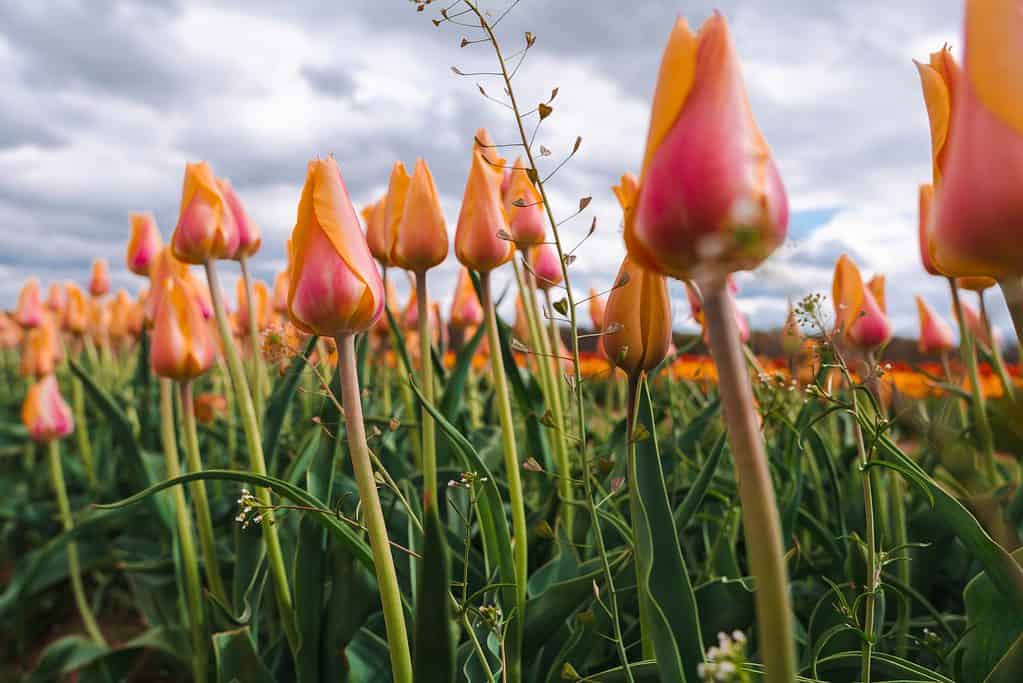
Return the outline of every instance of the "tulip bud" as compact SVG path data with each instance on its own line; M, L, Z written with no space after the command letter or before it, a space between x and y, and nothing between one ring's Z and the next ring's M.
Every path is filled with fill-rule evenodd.
M253 296L255 300L256 319L258 330L263 328L269 323L269 293L266 284L257 279L253 284ZM238 323L244 334L249 328L249 314L248 297L246 291L244 279L238 279L236 287L236 291L238 306Z
M25 346L21 354L20 373L22 377L33 377L38 379L54 373L57 364L61 357L61 348L55 325L48 319L39 326L30 330L25 339Z
M448 240L443 213L432 175L425 161L418 158L407 189L401 219L396 228L390 252L390 261L398 267L415 272L423 272L443 262L448 252Z
M299 205L296 225L292 234L290 285L288 303L290 320L300 329L308 333L332 337L368 329L382 313L384 304L384 288L334 158L311 161Z
M871 293L876 301L881 312L887 314L885 290L885 277L880 274L875 274L866 284L867 288Z
M625 240L631 259L644 267L679 278L721 278L733 271L755 268L781 244L787 232L788 206L785 191L767 145L754 121L746 96L737 56L724 17L715 13L695 36L682 18L676 22L663 57L655 91L635 219L625 221Z
M508 218L509 230L512 239L518 247L537 245L545 241L545 217L542 199L527 172L521 157L516 160L514 167L508 174L507 190L503 192L505 212Z
M605 308L605 301L599 294L595 288L591 287L589 293L589 313L591 320L594 329L598 330L602 328Z
M930 308L923 298L918 295L915 297L919 315L920 326L919 349L922 354L939 354L949 352L955 345L955 338L951 327L938 315Z
M217 348L212 332L195 302L195 296L186 281L178 277L169 277L161 284L164 289L153 326L150 362L153 372L162 377L183 381L194 379L208 370L216 360Z
M272 307L274 312L282 314L287 314L287 299L289 286L288 271L282 271L277 274L274 281L272 300Z
M543 244L532 249L531 267L539 288L545 290L558 285L563 281L563 273L560 260L554 246L549 244Z
M22 421L34 441L44 443L63 438L71 434L74 429L74 422L70 408L61 395L57 380L53 374L49 374L33 385L27 393L22 410Z
M411 179L402 162L396 161L393 166L389 181L387 194L384 199L383 219L383 227L384 237L379 245L382 249L386 249L383 256L378 258L382 266L389 267L394 265L392 258L393 247L403 216L408 192Z
M848 256L843 254L836 264L833 286L833 298L835 306L836 328L844 334L845 339L855 347L868 350L881 346L890 340L892 332L891 325L882 307L883 299L883 279L874 278L871 286L865 287L858 267ZM881 301L876 297L881 294Z
M983 276L967 276L965 277L958 277L955 281L958 288L968 290L980 293L991 287L996 285L997 281L992 278Z
M153 215L148 213L132 213L130 217L131 233L127 249L126 264L129 270L136 275L149 276L151 266L157 255L164 246Z
M14 316L15 321L24 328L33 328L43 324L44 316L39 283L35 278L30 278L25 283L20 291Z
M109 332L114 341L120 344L126 344L136 332L136 321L135 314L136 304L125 290L120 289L109 304Z
M465 330L471 327L476 327L483 323L484 315L483 310L476 293L468 270L462 268L459 273L458 281L452 303L450 314L450 323L453 328L459 330Z
M626 256L618 273L615 287L608 296L600 339L604 350L612 364L631 374L649 370L657 366L666 356L671 340L671 311L666 280L663 276L642 268Z
M87 334L95 341L99 344L105 346L109 342L110 313L108 308L97 298L92 298L86 302L86 308L88 321Z
M63 316L67 303L67 295L63 286L57 282L52 282L49 288L48 295L46 302L46 307L59 319Z
M225 201L232 218L237 234L238 241L236 250L231 256L234 260L239 260L244 257L251 257L258 251L261 245L261 234L258 226L248 215L241 201L229 180L225 179L217 179L216 183Z
M231 210L208 163L200 162L186 164L179 217L171 242L174 256L185 263L201 265L208 261L232 257L238 250L239 236Z
M95 259L92 264L91 277L89 287L90 294L94 297L101 297L109 293L111 286L107 263L105 259Z
M953 96L961 82L961 74L949 47L945 46L940 50L931 54L927 64L915 62L919 73L931 130L933 169L934 184L940 183L946 162L950 127L952 122Z
M481 272L488 272L507 262L512 256L514 249L513 244L499 234L508 227L501 198L502 170L503 161L494 154L491 148L474 144L470 169L464 193L455 236L455 249L458 260L467 268ZM477 133L477 141L489 144L489 136L484 129Z
M67 296L67 304L62 324L64 329L68 332L75 335L82 335L87 331L88 323L88 311L86 299L83 291L74 282L68 282L66 286Z
M364 207L360 212L365 228L367 243L371 253L375 259L383 265L390 265L389 256L390 240L387 232L386 215L386 206L387 200L385 195L375 202Z

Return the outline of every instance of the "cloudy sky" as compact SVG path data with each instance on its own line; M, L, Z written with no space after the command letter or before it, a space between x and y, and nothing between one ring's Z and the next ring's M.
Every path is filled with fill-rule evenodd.
M7 0L0 2L0 306L11 306L23 278L86 280L90 260L100 255L112 262L115 285L134 291L142 284L122 267L129 211L153 210L166 237L174 227L185 160L207 159L219 175L230 177L266 236L255 270L267 280L284 264L284 241L292 227L307 159L333 152L354 200L361 206L384 191L391 162L425 157L434 171L453 235L474 129L486 125L499 143L517 140L509 111L480 97L477 82L495 96L502 91L493 77L458 77L450 70L493 71L494 55L485 44L458 47L479 33L450 23L435 27L440 1L418 14L410 0L249 1L149 0ZM522 0L499 26L508 53L521 49L525 30L538 38L514 82L520 100L532 106L559 88L554 110L537 137L559 159L581 135L581 152L550 182L557 214L568 215L582 196L594 196L589 211L563 228L573 244L596 215L598 232L580 251L572 275L577 286L609 287L622 255L620 218L610 187L624 170L637 170L646 133L649 102L664 41L676 15L683 13L695 27L718 8L733 27L756 117L774 151L794 208L789 242L759 271L741 276L741 305L759 328L779 325L788 299L830 289L831 266L840 252L849 251L866 273L886 273L896 331L913 335L917 325L911 294L918 292L947 312L947 291L942 281L927 278L918 264L916 241L916 186L930 176L928 127L913 58L921 59L947 41L958 48L961 0L750 0L617 2L612 0ZM446 302L450 297L453 263L431 274L433 295ZM677 290L676 326L691 326L682 294ZM483 0L482 4L498 15L509 0Z

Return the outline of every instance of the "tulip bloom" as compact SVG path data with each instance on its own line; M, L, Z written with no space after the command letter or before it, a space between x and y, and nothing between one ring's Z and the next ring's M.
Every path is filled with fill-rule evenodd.
M231 215L237 234L237 246L231 257L236 260L253 256L259 249L261 245L261 233L259 227L249 216L229 180L217 178L216 182Z
M606 304L603 298L599 294L596 289L591 287L589 294L589 313L591 320L594 329L602 329L605 309Z
M915 62L918 69L931 130L933 169L934 184L940 183L947 162L954 94L961 85L961 71L954 58L949 47L945 46L940 50L931 54L928 63Z
M538 287L544 291L560 284L563 280L563 272L556 248L549 244L543 244L532 249L531 265L533 273L536 277Z
M390 266L390 240L387 229L386 216L387 197L385 195L376 202L365 207L360 211L365 226L367 243L373 257L385 267Z
M466 184L455 236L455 251L458 259L465 267L481 272L488 272L511 260L515 246L499 234L507 229L507 221L501 197L503 174L500 167L503 161L494 154L491 149L474 143L469 174ZM489 144L489 135L482 128L476 135L478 141Z
M883 279L874 278L868 286L864 286L860 272L856 265L848 256L843 254L836 263L833 285L833 299L835 306L836 329L842 333L847 341L856 347L865 350L872 350L888 342L892 333L891 325L884 311Z
M930 221L931 208L933 201L933 186L929 184L924 184L919 187L919 217L918 230L921 261L925 271L929 274L938 276L942 274L934 264L933 253L934 249L929 227Z
M34 328L44 323L44 316L39 283L35 278L29 278L20 291L14 317L15 321L24 328Z
M50 320L46 320L43 324L30 330L25 339L25 346L21 352L20 373L22 377L33 377L38 379L54 373L57 364L61 356L60 342L54 325Z
M915 298L919 315L920 326L919 349L922 354L941 354L946 353L955 347L955 338L951 327L937 314L932 310L922 297L918 295Z
M171 240L174 257L186 263L201 265L211 260L231 257L238 251L239 237L232 212L207 162L186 163L178 223Z
M155 320L155 315L165 291L164 285L165 281L173 277L183 278L189 278L188 265L174 257L172 246L165 246L157 254L150 267L150 292L146 302L146 318L150 321Z
M46 306L58 319L62 317L67 304L67 295L63 286L57 282L52 282L48 291L48 296L46 302Z
M177 277L171 277L164 281L161 302L157 310L153 328L150 361L153 372L162 377L183 381L194 379L208 370L215 363L217 348L212 332L196 304L194 294L185 280Z
M425 161L418 158L407 189L401 219L396 228L390 250L390 260L396 266L417 273L423 272L442 263L448 254L448 240L443 213L432 175Z
M521 158L516 159L514 168L507 173L507 188L503 190L504 207L508 220L510 234L513 242L520 247L540 244L544 241L546 220L541 196L526 172L526 168Z
M383 240L377 240L378 247L385 251L382 258L378 258L382 266L387 267L394 265L391 260L394 242L404 214L404 210L411 179L402 161L396 161L393 166L389 181L387 194L384 199L383 218Z
M333 337L364 330L371 326L383 311L385 293L382 281L360 227L357 217L335 161L329 158L310 161L299 206L296 225L292 234L290 284L288 303L290 319L298 328L308 333Z
M468 271L462 267L460 271L458 281L452 303L450 314L450 324L454 329L465 330L469 328L477 327L483 323L484 314Z
M76 335L81 335L86 332L88 325L88 310L84 293L74 282L67 282L66 287L68 298L62 324L65 330Z
M289 286L288 271L280 271L275 278L272 299L272 308L274 312L282 314L287 314L287 298Z
M101 297L109 293L111 286L107 263L105 259L97 259L93 261L89 288L90 294L95 297Z
M152 263L163 247L163 243L154 218L151 213L132 213L130 216L131 232L126 255L126 264L129 270L136 275L145 276L149 275Z
M631 258L641 266L676 278L720 278L732 272L756 267L780 245L787 232L788 204L784 187L767 145L754 120L744 89L739 63L725 19L716 13L694 35L683 18L676 21L663 57L654 96L635 219L625 221L625 240Z
M0 350L16 348L20 343L22 334L20 326L16 323L5 313L0 310Z
M74 422L70 408L61 395L57 380L53 374L49 374L32 386L27 393L22 410L22 421L34 441L44 443L63 438L71 434L74 429Z
M257 327L261 329L267 325L269 320L269 293L266 285L263 281L257 280L253 282L253 293L255 301ZM238 305L238 319L239 329L245 331L249 329L249 315L248 298L246 294L244 280L238 279L236 287L236 293Z
M609 294L604 312L603 326L600 341L608 359L631 375L654 368L665 358L671 343L671 311L667 283L664 277L641 267L626 256L616 279L616 286Z
M197 422L204 424L210 424L218 417L226 413L228 405L225 397L221 395L212 393L202 393L195 397L193 409Z

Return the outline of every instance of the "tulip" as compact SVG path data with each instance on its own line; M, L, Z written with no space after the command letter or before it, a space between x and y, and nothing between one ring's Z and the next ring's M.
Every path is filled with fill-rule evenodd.
M671 340L671 310L666 279L662 276L639 266L626 256L616 277L616 286L609 294L604 312L601 336L601 344L610 361L630 375L650 370L658 365L666 356Z
M34 278L29 278L20 290L14 317L15 321L24 328L33 328L42 324L44 320L44 313L41 298L39 282Z
M385 267L390 266L390 239L387 228L386 217L387 199L386 195L375 202L363 208L360 212L365 226L367 243L373 257Z
M391 278L383 280L385 292L385 306L393 312L398 311L400 304L397 293ZM381 315L374 324L372 328L373 332L382 337L387 337L390 333L390 324L387 315Z
M61 356L61 350L60 343L54 323L47 319L43 324L30 330L25 338L25 346L21 355L20 374L25 377L32 377L39 379L54 373L57 364Z
M927 64L916 62L921 82L931 130L933 171L935 185L940 182L946 166L953 107L953 97L961 83L961 71L947 45L940 50L931 54Z
M251 257L259 250L262 241L259 227L248 215L241 201L229 180L218 178L216 184L222 195L233 220L237 235L237 248L231 256L234 260Z
M8 315L4 312L0 311L0 350L11 349L16 348L20 343L22 334L20 326Z
M522 159L518 158L515 162L514 168L507 173L507 189L503 190L504 208L508 219L509 231L512 241L519 247L538 245L544 241L546 223L542 198L529 176Z
M721 278L733 271L755 268L781 244L787 232L788 206L785 191L767 145L755 123L746 96L737 56L724 17L715 13L694 35L683 18L676 21L664 54L654 96L635 220L626 220L625 240L631 258L640 266L679 278Z
M563 280L563 272L557 251L552 244L543 244L532 248L532 271L536 278L537 286L541 289L546 291L555 286L560 285Z
M109 293L111 286L107 263L105 259L95 259L92 265L91 276L89 286L90 294L95 297L101 297Z
M417 329L419 322L418 294L414 287L410 292L409 298L402 312L401 319L402 326L405 331L413 332Z
M982 317L978 311L972 305L962 300L960 304L962 311L964 322L972 337L988 348L992 348L992 343L997 343L997 339L993 338L993 333L984 322Z
M153 372L159 376L180 381L191 380L203 374L214 364L217 352L216 343L207 322L203 318L188 284L182 278L172 277L165 280L162 285L164 290L154 321L150 354L150 362Z
M524 301L521 294L516 297L514 323L512 329L513 336L517 339L522 340L526 340L530 338L529 324Z
M22 410L22 421L34 441L44 443L63 438L71 434L74 429L74 420L69 407L61 395L57 380L53 374L48 374L33 385L27 393Z
M606 304L604 300L600 295L595 288L591 287L589 293L589 313L593 327L598 330L602 328Z
M156 311L165 291L164 282L173 277L184 279L190 278L188 265L179 260L175 257L171 246L164 246L156 255L151 263L149 272L150 286L150 292L146 302L146 317L151 323L155 318Z
M401 223L411 178L402 162L396 161L393 166L389 181L387 194L384 199L384 203L382 219L383 223L382 230L383 234L382 239L374 239L384 252L378 259L384 268L394 265L391 259L393 245Z
M709 345L709 335L706 327L703 309L702 297L695 284L687 280L686 285L687 296L690 306L692 318L701 325L703 341ZM728 281L727 294L733 305L735 322L739 335L740 342L744 344L748 343L751 333L748 321L735 304L735 295L738 289L733 279L729 276Z
M468 270L463 267L459 273L458 281L452 303L450 314L450 325L457 330L464 330L477 327L483 322L484 315Z
M194 413L197 421L202 424L211 424L216 418L225 414L227 410L228 406L226 397L218 394L210 393L203 393L196 396L194 400Z
M398 267L417 273L421 273L442 263L448 252L448 240L443 213L432 175L425 161L418 158L407 189L401 219L396 228L390 250L390 261Z
M933 275L943 275L934 264L933 255L934 248L929 229L930 214L933 201L933 186L929 184L924 184L919 187L919 245L922 265L927 273Z
M464 193L455 236L455 250L457 258L466 267L482 273L491 271L511 259L515 246L502 236L507 227L507 221L501 198L501 185L504 177L500 167L503 162L485 145L489 144L489 135L482 128L477 134L473 149L470 169Z
M75 335L83 335L88 329L88 313L87 304L84 292L73 282L66 283L67 303L62 323L64 330Z
M919 349L922 354L945 354L955 346L954 334L950 326L938 315L933 311L923 298L918 295L915 298L919 314L920 328Z
M110 324L109 331L112 338L119 343L127 342L133 334L135 307L135 303L127 292L121 288L116 294L114 298L109 304L109 312Z
M219 186L211 168L206 161L186 164L178 222L171 239L174 257L186 263L201 265L213 260L232 257L238 250L239 236L232 211Z
M136 275L149 276L151 265L164 245L153 215L149 213L132 213L130 217L131 233L127 249L126 264L129 270Z
M263 328L269 323L269 292L265 282L257 280L253 284L253 293L255 301L256 321L257 330ZM239 279L236 285L236 291L238 306L238 325L241 330L246 330L250 327L248 299L244 281Z
M877 276L865 287L857 265L844 253L836 264L833 286L833 297L836 309L836 327L853 346L865 350L872 350L887 343L891 339L892 330L890 322L884 312L884 279Z
M67 303L67 294L63 286L57 282L52 282L49 288L48 295L46 302L46 307L59 319L63 316Z
M289 318L303 332L332 337L361 331L370 327L383 311L384 289L336 163L331 157L310 162L299 206L296 225L292 234L290 286L288 297Z
M272 310L277 313L282 314L287 314L287 298L289 286L288 271L281 271L275 277L272 296Z

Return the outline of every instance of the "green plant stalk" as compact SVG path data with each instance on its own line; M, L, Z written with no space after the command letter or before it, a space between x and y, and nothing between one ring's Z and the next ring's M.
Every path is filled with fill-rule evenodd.
M349 451L372 551L383 611L394 683L412 683L413 672L400 592L384 518L377 489L365 433L360 391L356 367L354 334L348 333L338 337L337 342L341 372L342 399Z
M432 335L426 275L426 270L416 272L415 277L416 286L420 361L420 384L427 402L434 403L434 378L432 354ZM424 480L423 500L437 500L436 437L436 428L433 416L423 407L420 412L420 432L422 439L422 468Z
M223 362L218 361L218 367L216 383L218 390L223 393L226 401L225 421L227 432L228 467L232 468L236 467L237 443L236 402L230 387L229 373Z
M203 610L203 597L190 516L185 498L183 487L174 486L170 493L174 502L178 537L184 574L183 581L187 595L190 632L192 637L193 655L193 669L196 682L205 680L207 654ZM173 385L170 379L160 378L161 441L164 454L166 474L169 480L181 475L176 442L173 401Z
M90 638L99 645L105 646L106 642L99 628L88 601L83 584L76 542L68 542L67 552L70 580L75 601L85 629ZM58 507L64 531L72 531L74 524L64 478L60 450L59 440L53 438L48 445L51 482L57 497Z
M76 377L71 377L72 395L72 407L75 423L75 434L76 442L90 486L95 488L99 485L95 469L93 453L85 412L84 393L81 381Z
M212 593L224 604L229 604L226 590L221 578L210 511L205 483L201 480L193 482L190 486L198 524L199 535L207 579ZM186 459L189 472L201 472L203 468L198 441L195 418L192 381L184 381L179 384Z
M509 628L517 629L521 635L524 624L528 570L528 537L524 498L510 398L502 355L496 315L492 297L490 272L482 272L479 278L486 331L488 340L492 379L499 418L513 527L513 555L516 583L516 613ZM509 658L507 664L509 679L515 683L521 679L521 652L514 652ZM515 642L520 643L522 638L516 637Z
M998 477L994 457L993 436L987 414L986 403L980 382L977 357L973 337L964 320L958 287L953 279L949 278L954 310L960 331L960 351L963 361L966 365L971 386L974 420L981 447L981 465L990 485L997 485Z
M235 346L227 318L215 262L210 260L204 264L218 327L242 422L251 468L256 474L263 475L267 474L260 433L253 403L242 363ZM292 652L298 652L299 640L288 578L276 526L271 516L261 525L266 546L268 564L273 580L281 621ZM256 488L255 495L263 507L272 508L270 492L265 488Z
M466 386L466 400L468 408L470 428L474 430L479 429L482 424L480 409L480 400L476 374L470 363L470 366L468 370Z
M1011 400L1015 402L1015 387L1005 365L1002 349L995 336L994 330L991 324L987 309L986 298L983 291L978 292L981 319L987 331L988 336L991 340L991 355L996 372L998 375L1006 396Z
M958 385L952 370L948 351L941 351L941 360L946 379L950 385ZM957 396L953 396L957 407L960 419L960 424L965 428L968 424L968 418L964 402Z
M892 499L892 517L895 545L900 548L896 568L896 576L903 585L910 585L910 579L909 552L907 546L909 539L908 534L906 508L908 492L905 482L899 474L893 472L891 482L894 492ZM896 654L901 657L905 657L908 651L910 620L911 615L909 608L900 611L896 625Z
M633 525L642 518L642 511L637 489L638 476L636 462L635 427L638 411L639 398L638 389L641 376L639 372L628 375L628 383L626 429L626 443L630 514ZM637 585L642 655L644 660L650 660L655 658L654 644L650 634L650 597L647 585ZM648 560L634 549L634 558L637 576L647 576Z
M703 285L705 321L711 354L718 372L721 401L736 472L738 491L742 508L747 557L756 583L755 599L760 650L766 670L764 681L768 683L793 683L797 674L793 622L779 515L762 436L760 430L749 377L735 321L734 305L727 293L724 279Z
M248 323L251 352L250 365L250 382L257 421L261 424L263 419L265 395L264 371L261 354L258 313L255 300L253 282L249 272L247 256L242 255L239 260L244 286L248 309Z
M380 367L380 382L382 386L382 402L384 415L389 418L393 415L391 377L390 367L387 361L385 352Z

